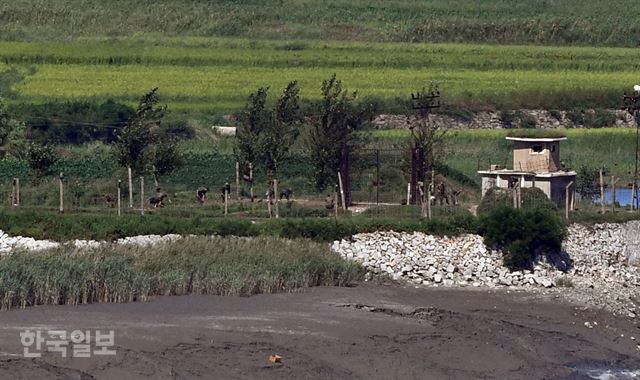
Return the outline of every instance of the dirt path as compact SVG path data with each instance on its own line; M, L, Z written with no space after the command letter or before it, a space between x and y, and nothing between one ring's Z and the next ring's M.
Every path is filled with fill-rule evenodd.
M41 378L86 379L252 379L463 379L492 378L527 379L585 378L587 368L640 369L640 353L630 336L640 337L640 329L632 323L603 312L542 300L538 296L520 293L405 288L394 285L361 285L353 288L317 288L294 294L263 295L245 298L204 296L164 297L145 303L42 307L0 313L0 379L37 379ZM62 359L59 353L46 352L38 359L23 359L19 333L26 328L55 329L70 331L78 329L115 330L116 356ZM282 364L271 364L267 358L272 354L282 355Z

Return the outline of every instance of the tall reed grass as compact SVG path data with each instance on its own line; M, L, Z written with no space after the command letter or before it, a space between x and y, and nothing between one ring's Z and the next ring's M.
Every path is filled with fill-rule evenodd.
M305 240L288 240L276 238L196 237L148 248L108 245L99 248L79 250L68 246L43 252L19 252L0 258L0 309L6 309L39 305L72 305L102 302L127 302L148 300L151 296L198 294L221 295L251 295L261 293L290 292L299 288L315 286L344 286L361 278L363 271L357 264L343 260L325 245Z

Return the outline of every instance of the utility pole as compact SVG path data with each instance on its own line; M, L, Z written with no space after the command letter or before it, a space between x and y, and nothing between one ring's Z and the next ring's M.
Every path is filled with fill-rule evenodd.
M632 95L624 94L623 98L627 112L633 116L636 124L636 137L635 158L635 162L633 186L632 202L635 206L635 209L638 210L639 203L638 194L638 163L639 155L640 127L640 86L636 85L635 84Z
M410 186L411 190L410 197L407 201L408 204L418 204L420 199L420 194L418 187L418 182L426 182L426 166L424 161L425 155L425 148L423 138L416 133L416 129L414 125L410 125L410 130L414 139L414 145L411 156L412 156L411 179ZM430 113L441 106L440 99L440 93L436 85L432 85L429 91L423 90L411 95L411 105L413 110L417 111L420 121L424 123L428 123ZM432 168L434 163L428 163Z

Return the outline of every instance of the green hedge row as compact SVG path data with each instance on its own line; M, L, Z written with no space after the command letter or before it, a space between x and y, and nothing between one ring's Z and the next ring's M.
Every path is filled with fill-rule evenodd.
M121 216L96 214L59 214L54 212L12 211L0 212L0 229L10 234L61 241L75 239L111 240L127 236L150 234L177 234L255 236L275 236L287 238L307 238L318 241L331 241L347 237L357 233L385 230L404 231L408 232L417 231L442 235L452 235L477 231L476 219L470 214L460 214L450 217L443 217L427 221L411 219L386 219L358 217L334 219L330 218L291 218L260 220L202 217L173 217L153 215L125 215Z

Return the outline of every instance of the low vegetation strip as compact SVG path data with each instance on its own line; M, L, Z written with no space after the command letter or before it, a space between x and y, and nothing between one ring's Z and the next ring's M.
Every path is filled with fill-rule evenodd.
M454 235L475 230L475 218L468 212L462 211L450 216L445 215L430 221L422 221L417 218L373 218L365 216L346 218L307 218L259 219L255 222L245 218L185 217L154 215L126 215L120 216L95 213L78 213L61 215L55 212L29 211L19 210L0 212L0 229L12 236L26 236L38 239L61 241L80 239L105 240L110 241L129 236L179 234L184 235L255 236L278 237L291 239L302 238L325 242L341 239L359 233L383 230L406 231L419 231L427 233Z
M157 295L209 294L214 295L249 295L261 293L290 292L298 288L314 286L343 286L361 278L363 272L359 265L343 260L326 245L304 240L286 240L274 238L196 237L147 248L143 247L107 245L92 249L79 250L70 246L39 252L19 252L0 258L0 305L2 309L39 305L82 304L98 302L123 302L142 301Z

